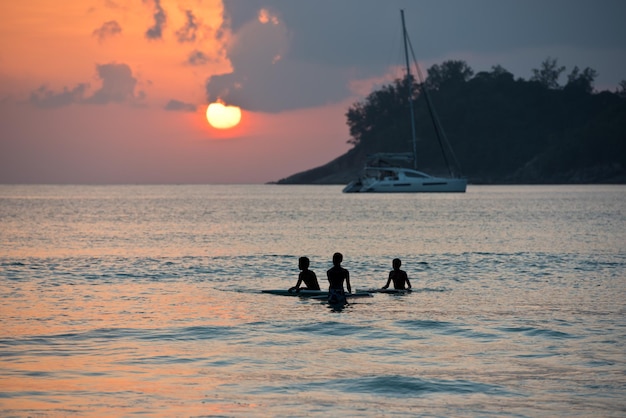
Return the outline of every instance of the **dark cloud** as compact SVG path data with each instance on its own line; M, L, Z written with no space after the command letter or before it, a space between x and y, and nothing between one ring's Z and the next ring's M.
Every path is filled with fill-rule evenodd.
M178 100L172 99L164 106L164 109L170 111L194 112L196 111L196 105L188 103L183 102Z
M90 96L86 95L89 85L85 83L81 83L72 89L64 88L62 92L55 92L43 86L31 93L29 100L30 103L41 108L50 108L66 106L73 104L97 104L102 105L110 103L127 103L136 104L145 98L145 93L141 91L135 92L137 81L132 75L132 71L127 64L110 64L96 65L97 73L102 82L102 86Z
M193 50L189 55L187 61L188 64L195 66L201 66L206 64L212 61L209 56L202 52L198 50Z
M167 20L167 16L164 9L162 7L159 0L154 0L154 11L153 15L154 21L154 25L147 30L145 34L146 38L151 39L162 39L163 28L164 28Z
M311 65L303 66L298 70L298 63L278 63L272 66L257 67L248 71L238 71L234 73L210 77L207 86L207 99L212 102L219 98L223 99L226 103L236 105L248 110L276 113L281 111L318 106L327 103L333 103L340 100L348 95L347 83L343 84L345 80L325 67L318 67L317 77L307 77L315 71Z
M137 84L137 80L132 76L132 72L129 66L125 64L117 64L113 63L109 64L97 65L97 72L99 77L102 81L102 87L98 90L90 97L86 99L86 103L103 104L112 103L132 102L143 97L143 93L139 93L135 96L135 88Z
M226 51L233 68L233 73L211 77L206 84L207 97L211 101L218 97L247 109L273 112L337 102L351 96L350 83L356 80L377 79L388 72L389 68L402 65L400 9L405 9L407 27L416 57L421 65L428 66L449 59L464 59L475 71L488 70L495 65L501 65L518 76L527 77L548 55L560 58L559 62L571 68L573 64L596 69L601 76L626 68L626 26L622 22L626 7L624 0L605 0L598 2L583 0L527 0L523 1L505 0L420 0L341 0L294 1L290 0L224 0L225 12L236 42ZM259 12L263 8L276 17L279 24L259 22ZM611 62L605 62L604 55L613 57Z
M189 42L194 42L196 39L196 33L199 27L196 18L191 10L185 10L186 19L186 23L183 27L176 31L176 35L178 42L182 43Z
M578 45L590 47L624 47L626 40L626 27L623 23L623 17L626 13L626 3L622 0L605 0L594 2L587 0L523 0L448 0L444 2L437 0L340 0L295 1L291 0L224 0L225 9L236 32L255 18L260 8L267 8L279 14L290 30L294 44L289 55L294 59L321 61L334 65L362 65L368 67L379 64L387 65L388 56L371 53L375 51L390 51L397 49L393 43L400 34L400 9L404 9L408 31L419 59L426 60L465 50L477 52L504 52L519 48L531 48L549 45Z
M83 84L81 83L72 89L64 88L62 92L57 93L43 86L32 92L28 101L35 106L41 108L56 108L70 105L74 103L78 103L82 101L89 84Z
M416 2L413 0L340 0L293 1L289 0L247 0L243 2L236 0L224 0L226 12L232 23L233 30L237 33L253 21L258 20L259 10L264 9L277 16L287 28L291 45L288 58L304 62L316 62L335 67L355 66L373 68L376 72L386 66L385 56L373 56L371 52L377 50L388 51L396 46L389 44L400 31L399 24L399 9Z
M96 29L92 33L92 35L97 38L99 42L102 42L106 39L122 32L121 26L115 21L109 21L104 23L100 28Z
M228 51L228 56L234 69L233 73L213 76L209 79L206 86L207 99L212 102L219 98L229 103L254 111L278 112L289 109L314 106L339 100L347 94L347 83L325 64L288 59L291 38L288 28L279 15L273 14L268 8L267 13L262 14L239 28L236 34L236 41Z

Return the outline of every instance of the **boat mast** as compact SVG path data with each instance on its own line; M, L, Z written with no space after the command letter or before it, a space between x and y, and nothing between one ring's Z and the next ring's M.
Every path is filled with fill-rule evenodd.
M408 94L410 114L411 124L411 128L413 147L413 159L414 167L417 171L417 157L416 132L414 116L412 88L413 83L412 80L410 69L408 50L407 41L407 34L405 24L404 14L404 10L401 8L401 16L403 37L405 57L406 65Z

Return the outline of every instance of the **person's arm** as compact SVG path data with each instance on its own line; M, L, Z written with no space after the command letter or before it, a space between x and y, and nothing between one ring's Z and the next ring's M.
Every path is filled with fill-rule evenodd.
M383 289L387 289L389 286L392 280L393 272L390 272L389 275L388 279L386 283L382 288Z
M313 282L317 284L317 288L320 289L319 282L315 273L316 272L310 271L311 277L313 278Z
M300 288L300 286L303 280L302 277L302 271L299 275L298 280L295 286L289 289L289 292L298 292Z
M411 284L408 278L408 275L406 278L407 288L410 289L412 288Z
M347 269L346 271L346 285L348 292L348 293L352 293L351 291L351 287L349 275L349 271Z

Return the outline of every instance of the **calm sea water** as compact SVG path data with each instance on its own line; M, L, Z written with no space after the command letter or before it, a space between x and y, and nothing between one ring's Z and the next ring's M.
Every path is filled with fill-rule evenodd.
M626 411L626 186L469 186L466 195L343 195L339 186L0 186L0 416L366 416L406 416L625 417ZM296 284L298 256L308 256L323 285L332 254L341 251L355 289L382 287L394 257L400 257L416 291L403 297L383 294L356 300L339 312L321 301L261 294L260 289L284 289Z

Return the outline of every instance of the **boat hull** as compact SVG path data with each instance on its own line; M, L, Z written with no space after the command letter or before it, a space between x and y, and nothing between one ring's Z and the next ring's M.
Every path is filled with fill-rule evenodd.
M458 178L433 178L425 180L415 180L411 181L403 180L385 180L355 181L347 185L343 190L344 193L462 193L466 192L467 180Z

